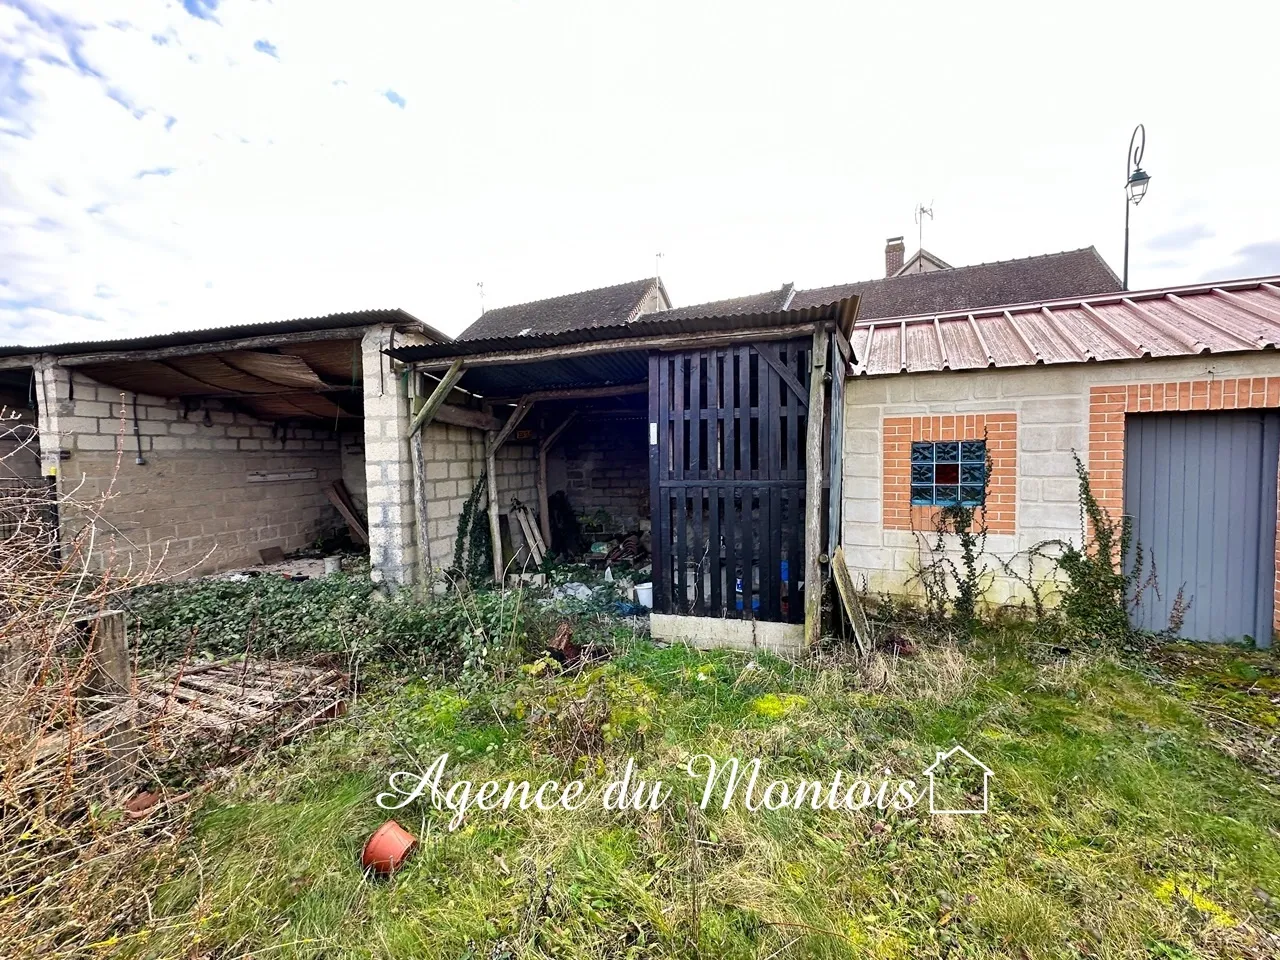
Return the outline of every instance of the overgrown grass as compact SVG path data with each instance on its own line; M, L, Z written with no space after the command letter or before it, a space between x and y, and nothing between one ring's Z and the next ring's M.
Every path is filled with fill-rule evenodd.
M256 762L202 809L178 876L157 891L151 921L112 949L152 956L389 957L1230 957L1275 955L1280 887L1280 805L1271 782L1228 754L1193 700L1148 663L1140 670L1097 654L1041 662L1021 635L998 634L968 649L923 646L918 657L857 668L830 663L799 667L777 659L630 643L619 651L594 702L581 674L527 676L481 689L414 682L368 696L338 725ZM961 742L995 770L990 813L980 816L930 815L925 804L903 813L697 809L699 787L681 771L692 754L764 758L769 778L830 778L834 769L875 776L885 768L915 780L939 749ZM603 813L595 802L579 810L475 812L455 833L445 829L450 813L415 804L395 816L423 840L421 852L391 882L366 879L357 862L364 839L389 815L374 805L390 771L419 769L447 750L455 778L541 781L583 775L597 791L634 755L639 777L662 779L675 792L657 813ZM580 738L607 723L614 735ZM1235 652L1216 650L1225 671Z

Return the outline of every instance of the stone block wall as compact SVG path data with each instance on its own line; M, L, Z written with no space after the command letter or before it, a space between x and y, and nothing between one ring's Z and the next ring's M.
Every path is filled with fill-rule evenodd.
M47 365L39 369L41 391L41 449L46 471L56 470L63 503L62 520L71 531L85 515L74 504L101 501L102 526L95 545L94 563L163 561L163 570L174 575L206 573L260 562L258 550L272 546L295 551L342 525L324 490L342 475L338 436L327 430L293 427L283 430L212 401L184 416L181 401L142 394L136 399L143 464L136 463L138 445L133 426L134 395L96 382L70 369ZM314 478L252 482L250 474L315 470Z
M572 508L579 516L592 515L601 509L613 519L618 529L627 530L638 529L643 521L648 521L649 478L646 422L638 419L616 421L575 423L568 427L548 458L548 493L565 490Z

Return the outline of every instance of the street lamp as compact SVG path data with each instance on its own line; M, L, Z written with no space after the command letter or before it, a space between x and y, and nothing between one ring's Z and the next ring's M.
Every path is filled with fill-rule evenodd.
M1126 204L1123 289L1127 290L1129 286L1129 230L1130 205L1137 206L1146 195L1150 177L1140 166L1145 147L1145 126L1140 123L1134 130L1129 147L1126 163Z

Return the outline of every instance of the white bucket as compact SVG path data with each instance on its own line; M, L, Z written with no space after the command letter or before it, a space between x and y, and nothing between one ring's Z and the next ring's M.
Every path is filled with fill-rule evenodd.
M324 557L324 571L325 575L332 575L341 572L341 557L338 556Z
M648 609L652 609L652 599L653 585L651 581L646 583L636 584L634 588L634 594L636 603Z

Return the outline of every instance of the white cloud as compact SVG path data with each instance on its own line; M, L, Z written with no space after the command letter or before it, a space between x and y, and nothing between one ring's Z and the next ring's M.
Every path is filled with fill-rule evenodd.
M1274 7L1220 3L1211 14L1145 9L1140 32L1115 4L1050 8L914 4L892 9L843 4L475 4L175 2L0 0L0 337L26 342L112 336L398 305L454 333L478 313L477 280L492 306L645 276L662 250L664 279L681 304L772 288L791 280L810 286L878 275L884 236L906 232L913 247L912 205L934 199L925 246L958 264L1096 244L1119 272L1123 224L1121 163L1134 121L1146 121L1151 191L1134 216L1134 285L1196 281L1251 245L1280 240L1280 199L1269 187L1280 138L1265 117L1276 78L1268 39L1280 24ZM1200 239L1174 258L1151 243L1191 224L1203 225Z

